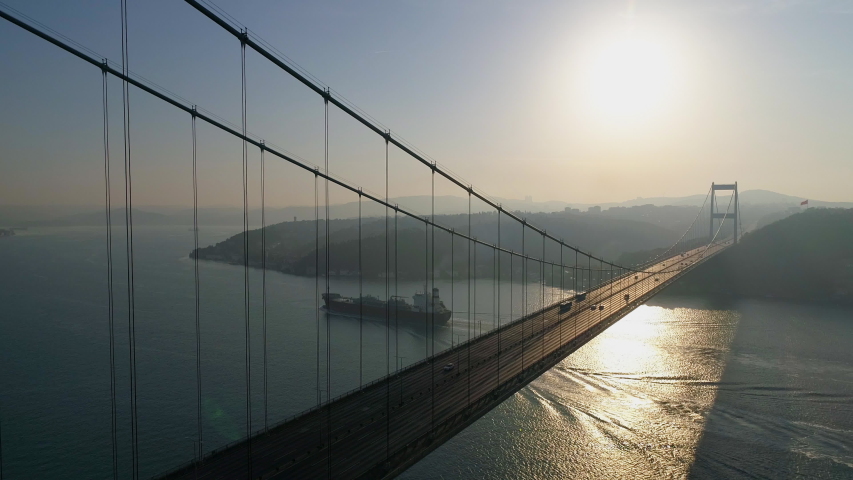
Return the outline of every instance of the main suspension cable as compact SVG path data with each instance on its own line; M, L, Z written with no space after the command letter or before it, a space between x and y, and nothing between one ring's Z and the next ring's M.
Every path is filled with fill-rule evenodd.
M97 61L81 51L34 27L0 10L1 17L61 48L83 60L95 65L100 65ZM185 105L164 93L155 89L124 73L110 67L106 70L111 74L180 109L190 112L190 107ZM314 172L327 180L352 191L357 191L357 188L319 172L317 167L308 165L298 160L293 156L271 148L267 145L266 150L278 157L306 170ZM491 200L479 193L471 186L464 185L443 169L436 167L436 171L467 191L472 195L476 196L491 206L498 209L512 219L520 223L524 221ZM218 128L257 146L260 146L260 142L247 136L215 119L210 115L202 114L199 110L197 117ZM387 142L393 143L415 158L420 159L415 153L391 137L390 132L380 132ZM543 231L528 223L528 227L540 234L546 234L548 238L562 243L566 247L588 256L590 255L547 234ZM329 102L339 107L339 102L328 91L323 95ZM396 208L397 212L423 221L427 221L414 214L403 209ZM257 45L253 39L245 38L246 44L257 50ZM384 205L383 201L376 197L368 194L364 194L367 198ZM493 248L495 246L479 240L470 239L468 240ZM434 227L450 232L450 228L435 223ZM197 2L186 0L196 6ZM513 253L504 249L505 253ZM602 261L609 265L611 262ZM239 33L240 38L245 36ZM638 271L632 268L627 270ZM537 261L541 259L530 259Z

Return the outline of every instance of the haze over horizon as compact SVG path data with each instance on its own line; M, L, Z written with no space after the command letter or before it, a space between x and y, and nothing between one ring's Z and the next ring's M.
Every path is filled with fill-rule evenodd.
M509 2L364 4L322 3L287 5L270 1L246 2L220 1L219 6L300 65L481 190L495 197L591 204L647 197L676 197L704 193L710 182L739 181L742 189L758 188L827 201L853 201L848 179L853 177L853 96L847 87L853 72L851 9L845 2L823 0L811 2L730 0L708 4L616 0L603 2L539 2L534 9ZM0 50L4 66L0 139L0 204L98 204L103 197L100 72L11 24L0 24L0 41L16 48ZM130 2L130 70L239 125L240 79L239 66L239 44L181 1ZM189 117L138 91L131 89L134 202L138 205L191 205ZM247 56L249 131L314 165L323 164L323 101L250 51ZM119 3L95 0L84 10L63 2L7 1L10 6L112 60L119 60ZM381 140L333 108L330 114L330 172L374 192L384 193L384 147ZM199 124L199 205L240 205L240 142ZM314 203L310 175L268 157L267 205L282 206ZM391 197L429 194L429 170L391 149ZM114 193L122 190L120 83L110 81L110 109ZM259 205L259 153L250 149L250 204ZM332 203L353 202L357 196L332 189ZM438 178L436 195L463 194Z

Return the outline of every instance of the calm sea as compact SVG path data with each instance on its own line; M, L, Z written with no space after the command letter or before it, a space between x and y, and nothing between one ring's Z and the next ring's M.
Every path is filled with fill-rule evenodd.
M449 478L853 478L853 310L758 301L723 304L693 298L665 299L640 308L403 474L406 479ZM4 479L112 477L109 327L105 231L97 228L33 229L0 241L0 420ZM475 279L471 300L477 307L468 313L468 280L437 282L443 299L454 311L453 325L437 329L434 339L419 325L401 325L387 335L384 323L330 317L331 392L326 391L327 318L316 311L316 279L270 273L266 275L266 339L263 330L262 274L250 271L252 430L273 425L331 395L336 396L399 367L419 360L432 348L440 350L522 312L526 302L528 310L566 293L559 290ZM134 238L134 278L138 438L141 477L151 477L192 458L197 450L197 393L193 263L188 258L193 239L189 228L136 228ZM244 275L243 267L202 262L200 273L203 447L206 451L243 437L247 431ZM122 477L129 476L131 435L126 259L124 237L116 228L113 256L115 315L118 460ZM396 293L409 298L424 282L359 282L353 277L332 277L330 289L346 295ZM200 229L202 246L223 240L237 229L219 227ZM498 291L502 321L497 315Z

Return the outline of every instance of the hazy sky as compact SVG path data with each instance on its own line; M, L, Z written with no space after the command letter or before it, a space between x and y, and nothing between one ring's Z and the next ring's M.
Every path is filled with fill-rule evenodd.
M324 82L447 167L493 196L592 203L642 197L704 194L711 182L739 181L742 189L759 188L828 201L853 201L853 2L843 0L585 1L399 1L319 2L217 0L216 4ZM0 19L0 204L98 203L104 196L100 71ZM235 124L240 125L240 43L181 0L128 0L130 69ZM134 197L137 204L192 205L190 117L135 89L131 94ZM248 52L248 130L314 164L323 164L323 101L256 54ZM119 0L3 0L5 3L108 58L120 62ZM333 108L330 117L330 171L374 192L384 193L384 143ZM241 142L199 124L199 194L202 205L238 204L241 200ZM313 204L313 176L267 157L267 202L274 204ZM391 150L391 196L425 194L431 190L429 170ZM119 82L109 82L114 197L122 197L121 99ZM259 201L259 153L251 150L251 202ZM438 180L437 193L463 194ZM334 190L333 202L356 199Z

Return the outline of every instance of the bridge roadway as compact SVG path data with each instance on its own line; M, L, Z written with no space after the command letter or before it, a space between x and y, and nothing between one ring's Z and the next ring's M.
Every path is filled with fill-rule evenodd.
M398 474L534 379L619 319L660 291L680 276L725 248L727 243L696 249L669 258L647 268L648 273L626 274L588 293L585 301L575 302L570 311L561 314L557 303L451 349L366 386L362 389L315 408L252 438L252 478L270 479L349 478L389 478ZM248 479L248 441L239 443L211 452L200 462L188 464L162 477L166 479ZM446 373L442 367L452 362L456 367Z

